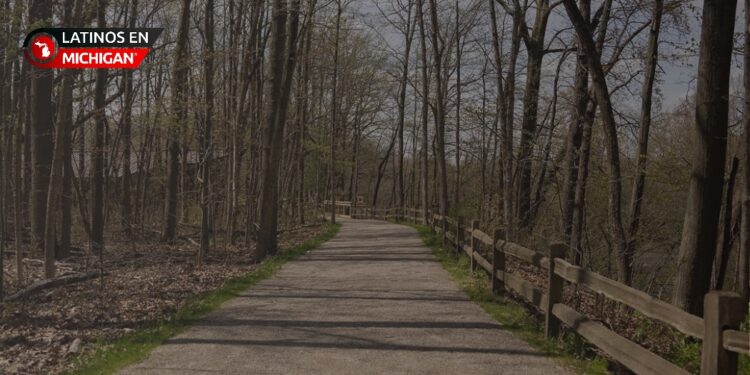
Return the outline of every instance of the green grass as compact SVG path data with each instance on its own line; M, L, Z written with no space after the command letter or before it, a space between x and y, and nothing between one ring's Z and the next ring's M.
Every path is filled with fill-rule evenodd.
M455 252L443 249L440 245L440 239L426 226L407 224L417 229L425 244L432 249L433 253L441 264L450 274L453 279L473 301L479 305L505 328L528 343L534 348L562 363L565 367L570 368L581 374L609 374L607 363L604 359L593 356L588 347L577 335L568 335L560 341L554 341L545 338L538 322L530 316L525 308L514 300L493 294L485 273L481 272L471 272L469 268L469 259L464 254L457 258Z
M260 281L271 276L284 264L317 247L335 236L341 225L328 225L324 233L309 241L290 249L283 249L276 255L264 261L256 268L243 276L229 280L221 287L214 291L194 296L178 309L174 315L167 319L153 324L110 342L101 342L97 344L93 351L83 355L75 360L75 370L69 373L76 374L111 374L126 366L137 362L146 358L151 351L168 339L184 331L191 325L210 312L216 309L224 302L236 296L241 292Z

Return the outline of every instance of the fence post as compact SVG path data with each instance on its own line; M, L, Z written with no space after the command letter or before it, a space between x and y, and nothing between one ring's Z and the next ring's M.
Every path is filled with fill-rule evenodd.
M478 251L479 243L478 239L474 236L473 232L479 229L479 220L472 220L471 229L472 227L471 246L471 251L469 255L470 259L470 266L472 271L476 271L477 265L475 258L475 253Z
M741 297L735 293L724 291L712 291L704 296L704 332L701 363L701 375L736 374L738 365L738 357L737 353L725 350L723 346L723 330L728 329L738 329L744 317L746 307Z
M548 272L548 277L547 300L544 306L545 320L545 337L550 338L558 337L560 328L560 323L559 319L555 317L552 311L554 304L561 302L564 282L562 278L555 273L555 258L564 258L566 245L559 243L554 243L550 245L548 259L549 263Z
M456 252L456 256L459 256L463 243L464 239L464 235L463 231L464 227L464 216L458 216L456 223L455 248Z
M505 254L503 250L497 248L497 243L503 236L502 229L496 228L493 235L493 243L492 247L493 251L492 262L492 266L493 270L491 278L492 288L493 293L499 294L504 292L505 286L504 287L505 265ZM502 276L502 279L498 278L498 275Z

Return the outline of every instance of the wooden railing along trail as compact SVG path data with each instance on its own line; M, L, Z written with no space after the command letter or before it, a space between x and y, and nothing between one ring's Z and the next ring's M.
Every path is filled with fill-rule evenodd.
M472 269L484 269L491 278L493 292L501 293L505 290L511 290L539 308L545 315L544 330L547 337L552 338L560 336L561 323L637 374L690 374L686 370L618 334L601 324L588 318L563 302L562 295L563 287L567 283L583 286L614 301L627 305L645 316L660 321L689 336L702 340L701 375L727 375L736 374L738 370L738 353L750 355L750 334L738 330L749 309L738 295L728 292L715 291L706 294L703 318L691 314L675 306L651 296L644 292L567 262L564 257L565 244L552 244L546 254L503 240L503 230L497 229L490 235L480 230L478 220L473 220L467 226L462 217L456 219L429 212L429 227L441 236L443 244L464 252L469 256ZM415 209L382 209L356 208L351 211L352 218L368 219L396 219L421 221L424 211ZM511 256L531 264L547 274L547 286L540 289L520 276L507 271L505 265L505 256ZM492 249L492 257L488 260L478 251L481 243Z

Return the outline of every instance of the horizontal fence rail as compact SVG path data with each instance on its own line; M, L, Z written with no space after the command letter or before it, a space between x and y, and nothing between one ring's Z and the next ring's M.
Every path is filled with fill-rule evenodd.
M750 333L738 330L749 309L735 293L716 291L708 293L705 297L704 318L698 317L664 301L655 298L644 292L567 262L564 258L566 246L553 243L545 254L505 240L502 229L497 229L490 235L480 230L478 220L473 220L467 224L462 217L453 218L428 211L426 217L423 209L401 208L354 210L353 218L410 220L416 223L425 220L431 229L440 236L444 248L453 249L458 253L463 252L468 256L472 270L483 269L489 275L493 292L500 293L509 290L543 311L545 336L552 338L559 336L561 324L582 337L637 374L667 375L672 374L689 374L689 372L604 326L563 303L562 292L566 284L582 286L613 301L626 305L647 317L663 323L686 335L702 340L701 375L722 375L737 374L738 354L750 355ZM543 288L506 269L505 263L507 255L520 260L547 274L547 285ZM478 250L481 245L491 248L490 259L485 258Z

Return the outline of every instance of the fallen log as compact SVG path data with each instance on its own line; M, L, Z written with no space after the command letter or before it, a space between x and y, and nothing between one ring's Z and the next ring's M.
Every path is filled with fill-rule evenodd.
M88 280L99 276L100 275L99 271L90 271L85 273L69 274L50 279L39 280L11 295L6 298L6 301L15 301L26 297L30 295L46 289L67 285ZM104 275L108 274L106 271Z

